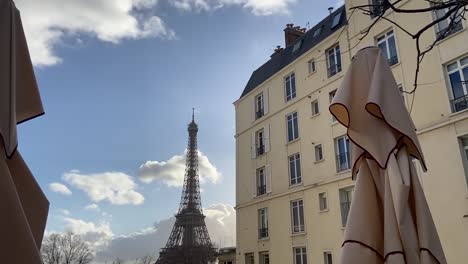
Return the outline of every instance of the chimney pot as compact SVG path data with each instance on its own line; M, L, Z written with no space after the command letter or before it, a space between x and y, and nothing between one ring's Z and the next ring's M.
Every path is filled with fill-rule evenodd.
M328 8L329 14L332 14L334 8L333 7L330 7Z
M285 47L287 47L293 44L294 42L305 34L306 30L305 28L301 28L300 26L294 26L294 24L290 23L291 24L286 24L286 28L284 29L285 35Z

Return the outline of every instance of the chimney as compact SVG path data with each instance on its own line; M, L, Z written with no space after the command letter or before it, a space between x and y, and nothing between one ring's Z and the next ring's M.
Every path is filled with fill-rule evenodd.
M294 24L287 24L285 30L284 28L285 36L285 47L287 47L294 43L297 39L301 37L305 34L306 30L305 28L301 28L298 26L294 27Z
M334 8L333 7L330 7L328 8L329 14L332 14Z
M269 56L271 57L269 58L272 58L276 55L282 52L283 50L284 49L280 47L282 46L276 46L276 49L275 49L273 54Z

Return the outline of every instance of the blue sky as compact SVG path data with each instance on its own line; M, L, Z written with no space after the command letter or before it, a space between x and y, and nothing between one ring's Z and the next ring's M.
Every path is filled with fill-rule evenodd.
M112 6L114 1L46 0L39 4L32 0L16 0L18 7L21 11L46 115L19 126L19 148L51 203L47 230L62 231L70 222L67 218L95 224L106 223L114 236L130 234L151 226L158 221L170 218L177 209L182 187L171 185L172 170L156 170L151 182L139 180L139 167L149 161L158 169L165 169L163 162L182 154L187 144L186 124L190 121L192 107L196 108L196 119L199 125L198 147L208 159L207 166L207 176L203 185L202 201L205 207L217 204L235 205L235 171L234 108L232 104L240 95L252 71L266 61L276 45L285 46L283 29L288 22L303 26L309 21L311 26L327 15L327 6L336 6L337 2L293 0L251 0L197 1L205 5L195 5L193 0L119 0L122 6ZM104 173L122 173L134 183L125 190L133 195L129 202L113 197L98 198L92 195L83 180ZM68 195L52 191L50 183L64 184L73 193ZM83 209L90 204L96 204L100 211ZM126 3L132 5L124 11Z

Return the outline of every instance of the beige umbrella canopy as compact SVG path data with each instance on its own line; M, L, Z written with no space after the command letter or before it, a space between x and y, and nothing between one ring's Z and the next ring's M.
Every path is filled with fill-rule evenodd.
M330 107L331 112L341 124L347 127L347 133L350 138L353 164L352 175L356 182L353 200L347 222L341 256L341 264L405 263L412 264L446 263L446 261L431 214L413 164L412 159L418 159L426 171L426 164L415 132L415 128L402 100L394 77L383 53L376 47L370 47L359 51L355 56Z
M2 263L35 264L41 263L40 256L40 248L47 217L49 203L17 150L17 136L16 125L43 114L43 110L19 13L14 4L11 0L0 0L0 139L0 259Z

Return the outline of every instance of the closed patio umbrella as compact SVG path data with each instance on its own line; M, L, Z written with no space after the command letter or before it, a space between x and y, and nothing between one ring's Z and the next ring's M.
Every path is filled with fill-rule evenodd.
M400 93L384 54L376 47L369 47L359 51L355 56L330 106L330 110L337 120L347 128L347 134L351 142L352 176L356 180L353 200L347 222L341 256L341 264L394 263L424 264L435 263L446 263L442 247L426 200L413 163L413 159L418 159L426 171L424 159L415 131L414 125L401 98Z
M17 149L17 136L16 125L43 114L43 110L19 13L14 4L11 0L0 0L0 139L0 263L37 264L41 263L40 256L40 248L47 217L49 204L47 200L21 156Z

